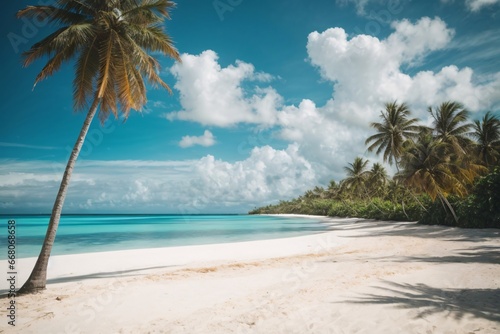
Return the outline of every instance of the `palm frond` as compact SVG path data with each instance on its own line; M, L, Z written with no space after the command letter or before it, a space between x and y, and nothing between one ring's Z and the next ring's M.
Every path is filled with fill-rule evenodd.
M132 23L145 25L162 22L165 19L170 19L169 9L170 10L175 7L175 3L171 1L167 0L144 0L138 5L134 6L130 6L130 2L128 2L129 6L124 6L125 11L121 14L125 19ZM127 1L123 4L126 5Z
M165 34L160 26L156 25L145 27L138 25L133 24L129 24L127 28L127 32L134 41L134 43L143 49L149 51L156 52L160 52L180 62L180 56L178 51L172 46L173 44L172 40Z
M67 49L77 49L91 40L94 34L94 31L91 23L83 22L82 23L76 24L58 29L58 30L32 46L31 49L23 53L24 62L22 63L25 67L30 65L34 61L45 56L50 56L53 54L62 53L68 53Z
M17 18L25 17L31 19L44 19L48 21L53 23L66 25L77 24L88 19L88 16L52 6L27 6L26 8L17 12Z
M126 116L127 117L130 110L132 108L139 110L142 107L136 103L133 99L133 97L131 85L132 83L128 72L129 70L130 59L119 38L116 42L115 58L116 56L115 65L115 77L114 79L116 84L117 92L118 99L122 109Z
M68 11L72 11L73 12L91 16L95 15L98 11L102 9L102 5L107 3L109 1L107 0L92 1L86 0L56 0L56 3L62 8Z
M74 110L79 110L85 107L90 103L89 99L93 94L95 87L94 82L99 70L99 54L97 37L94 37L91 43L85 46L75 64L75 77L73 81L74 93L73 92L74 106Z

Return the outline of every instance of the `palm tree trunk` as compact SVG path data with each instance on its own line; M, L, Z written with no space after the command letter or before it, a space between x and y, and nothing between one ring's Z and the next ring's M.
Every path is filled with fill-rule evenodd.
M403 212L407 219L407 220L411 220L410 219L405 209L405 206L404 199L402 199L401 204L402 204L402 208ZM397 170L397 173L395 174L399 174L400 172L399 165L398 167L399 163L397 159L395 159L395 166Z
M63 206L71 176L77 159L82 147L91 123L97 111L100 99L96 97L86 117L65 169L53 208L42 248L35 265L28 279L19 290L18 294L35 293L46 288L47 268L50 255L54 242Z
M438 193L438 196L443 204L444 202L450 211L458 227L459 222L458 218L453 208L449 202L446 198L445 196L440 193ZM443 205L443 206L446 212L446 207L444 207L444 204Z
M418 198L413 192L412 189L409 189L409 191L412 196L424 211L426 212L428 211L427 209L421 202Z

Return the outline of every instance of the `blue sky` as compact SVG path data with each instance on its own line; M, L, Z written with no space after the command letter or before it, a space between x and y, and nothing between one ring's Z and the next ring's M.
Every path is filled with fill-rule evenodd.
M77 164L63 212L70 213L244 213L254 207L297 196L310 188L344 178L342 167L359 155L376 162L380 159L366 152L364 141L371 133L368 123L376 120L384 103L395 99L409 103L415 116L428 123L426 108L450 99L464 103L476 120L489 110L500 113L500 0L455 0L427 1L393 0L333 0L299 1L227 0L179 1L165 27L182 55L182 65L160 56L163 78L174 90L173 96L162 90L148 90L148 103L142 113L132 113L127 121L110 119L103 126L95 119ZM23 1L6 3L2 12L2 80L0 124L0 213L50 213L64 165L83 121L84 113L72 112L72 64L68 64L52 77L40 83L32 90L34 78L44 64L41 60L28 68L21 68L20 54L55 28L42 23L16 20L15 12L29 4L49 4L51 0Z

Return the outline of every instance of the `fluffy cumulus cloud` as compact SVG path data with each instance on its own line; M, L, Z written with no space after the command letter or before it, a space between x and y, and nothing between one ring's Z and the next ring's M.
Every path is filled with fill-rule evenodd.
M200 145L206 147L208 147L214 145L216 141L214 136L209 130L205 130L203 135L201 136L184 136L179 143L179 147L185 148L190 147L196 145Z
M357 149L362 147L365 137L361 128L361 130L336 120L331 114L331 108L329 105L319 108L312 100L304 100L297 106L286 106L279 114L279 121L280 127L278 131L278 136L286 140L297 143L300 154L312 164L319 180L325 184L332 178L339 179L343 178L343 166L357 155L362 155L365 149Z
M268 74L256 72L253 65L237 60L235 64L223 68L218 62L218 56L214 51L208 50L198 55L181 54L182 63L174 64L171 70L177 81L174 87L180 92L180 100L183 110L163 115L170 120L186 120L198 122L205 125L211 125L223 127L231 126L240 123L249 123L271 125L275 123L275 110L281 103L281 96L272 88L262 88L256 87L247 91L242 86L253 81L268 82L273 78Z
M154 212L191 213L230 212L244 212L254 207L284 198L290 198L294 194L303 192L317 182L315 173L310 163L300 156L296 145L290 145L286 150L277 150L267 146L253 149L247 159L231 163L219 160L209 155L198 160L180 161L79 161L74 173L65 204L65 212ZM0 209L12 212L47 212L51 207L59 185L62 164L40 161L15 162L4 160L0 166Z
M318 67L322 76L335 83L335 95L330 104L335 115L348 123L362 125L373 119L384 102L396 99L403 100L423 100L416 94L412 94L414 79L400 70L403 65L414 63L432 51L442 48L450 41L453 35L453 31L447 28L444 22L438 18L434 19L424 18L413 24L406 20L392 23L392 27L396 30L387 39L383 40L367 35L358 35L350 38L342 28L332 28L320 33L316 32L311 33L308 38L307 50L312 64ZM425 103L430 101L417 101Z
M424 117L423 109L427 106L451 99L455 99L463 103L473 111L493 107L499 100L495 92L499 84L498 77L494 77L481 84L477 84L470 68L460 69L452 65L443 68L438 72L424 71L411 76L401 69L419 63L431 52L443 49L450 43L454 33L440 18L423 18L414 23L405 20L392 23L394 32L385 39L381 40L375 37L364 35L358 35L350 38L342 28L332 28L320 33L315 31L309 35L307 47L311 63L318 67L322 76L334 83L335 92L331 102L332 113L347 123L362 125L378 116L378 111L384 102L393 100L406 101L422 112L418 116Z
M276 150L269 146L254 148L247 159L233 163L218 160L209 155L198 161L195 165L196 175L201 176L190 181L190 189L203 189L203 196L193 196L203 203L208 204L213 201L221 201L229 207L239 203L262 203L282 198L289 198L291 194L301 193L316 182L316 175L310 163L299 154L297 145L292 144L285 150Z

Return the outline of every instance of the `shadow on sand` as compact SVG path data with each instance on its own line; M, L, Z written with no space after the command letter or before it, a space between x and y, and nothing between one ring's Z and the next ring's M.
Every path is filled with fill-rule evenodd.
M500 322L500 289L442 289L433 287L423 284L402 284L391 282L385 282L390 287L376 287L382 291L381 295L373 294L369 294L356 300L346 301L350 303L366 304L393 305L398 308L413 309L418 312L416 317L425 317L434 314L443 313L448 317L453 317L456 319L460 319L468 315L493 321Z
M150 267L135 269L117 271L93 273L84 275L62 277L50 279L47 280L47 285L58 283L64 283L78 281L97 279L105 278L128 277L139 276L144 275L139 272L144 271L158 269L164 269L173 267L175 266L153 266L155 267ZM8 298L8 290L2 289L0 292L0 299Z
M357 238L365 236L367 237L380 236L403 236L423 238L434 238L441 239L445 241L457 241L480 242L495 239L500 239L500 229L467 229L447 226L427 225L418 224L415 222L391 222L373 220L357 219L343 222L342 220L330 222L331 230L335 230L338 226L343 231L351 231L361 230L367 232L363 235L351 236Z
M456 255L438 256L414 257L406 257L398 261L404 262L415 261L419 262L438 263L471 263L494 264L500 264L500 247L492 246L488 246L484 246L474 247L467 249L459 250Z

